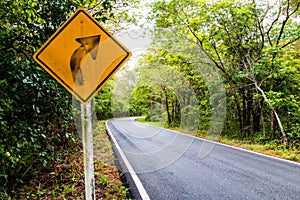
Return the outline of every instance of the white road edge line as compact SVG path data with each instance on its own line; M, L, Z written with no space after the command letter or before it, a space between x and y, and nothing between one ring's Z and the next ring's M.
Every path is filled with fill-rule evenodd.
M259 155L265 157L281 161L300 166L300 163L290 160L289 160L282 158L278 157L265 154L257 152L251 150L245 149L239 147L231 146L230 145L217 142L208 140L206 139L200 138L196 138L207 142L208 142L217 144L223 146L232 148L238 150L246 152L253 154Z
M107 130L119 153L131 176L137 188L140 195L143 200L150 200L150 198L144 187L136 173L130 163L122 150L116 140L107 124L109 122L107 121L106 120L105 125Z
M257 152L250 150L245 149L238 147L233 146L226 144L214 141L208 140L204 138L200 138L195 136L189 135L188 134L176 131L173 131L173 130L160 127L161 128L165 130L171 131L176 133L188 136L202 141L211 143L227 147L242 151L247 152L253 154L259 155L265 157L277 160L284 162L291 163L289 164L294 164L300 166L300 163L298 162L293 161L278 157L265 154Z

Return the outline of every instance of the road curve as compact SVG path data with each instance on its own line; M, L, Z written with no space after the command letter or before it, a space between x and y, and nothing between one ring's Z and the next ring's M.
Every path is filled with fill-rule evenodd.
M239 200L248 199L267 200L271 199L286 200L291 199L300 200L300 165L296 163L261 155L253 152L238 149L215 143L214 147L205 158L199 158L199 151L204 143L204 140L199 139L183 134L156 127L143 124L135 121L131 118L108 121L106 125L109 133L114 142L121 150L122 157L117 149L118 160L121 168L125 173L128 178L129 185L133 192L134 199L172 200L179 199L197 200L202 199L218 199L222 200L227 199L234 199ZM132 175L136 176L140 183L133 182ZM147 193L140 195L140 189ZM130 169L125 163L127 162L130 164ZM124 156L127 161L124 162Z

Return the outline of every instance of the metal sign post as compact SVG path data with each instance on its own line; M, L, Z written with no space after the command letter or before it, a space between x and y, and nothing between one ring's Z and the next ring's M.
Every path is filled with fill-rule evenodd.
M83 153L84 163L85 183L85 190L86 200L94 200L95 198L95 186L94 173L93 152L93 142L92 121L92 117L91 104L89 101L89 103L85 105L81 104L82 129L82 135Z

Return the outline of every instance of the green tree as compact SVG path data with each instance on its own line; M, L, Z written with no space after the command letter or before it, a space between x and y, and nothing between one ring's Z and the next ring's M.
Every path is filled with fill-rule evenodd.
M170 45L173 38L169 33L163 33L163 31L157 31L157 37L162 37L164 34L164 42L161 39L157 40L158 44L148 50L140 61L140 66L139 71L141 77L137 85L137 91L135 95L140 95L133 99L141 99L145 102L140 104L148 107L148 117L165 121L168 126L180 126L185 129L197 129L199 120L199 112L202 111L202 119L200 123L203 129L205 129L203 125L207 123L210 113L209 96L205 95L207 88L202 76L196 71L192 63L188 58L190 55L180 52L176 52L177 46L175 45ZM192 116L193 120L187 120L187 116ZM139 91L148 92L147 96ZM150 112L154 107L155 114ZM160 106L160 113L156 112ZM188 115L189 112L192 115Z
M98 120L102 120L111 118L113 117L112 108L111 110L112 101L112 97L113 83L114 82L110 81L106 83L106 84L99 92L95 97L94 100L94 107L97 117Z
M273 113L275 117L271 119L272 123L277 122L280 131L284 142L288 146L287 136L282 123L281 117L284 113L278 114L278 106L269 104L269 99L266 94L274 88L278 84L277 80L271 79L278 73L278 69L282 68L280 60L282 58L284 50L288 50L290 46L299 40L299 25L295 20L295 16L299 9L299 2L289 1L291 0L282 1L277 5L268 5L265 8L256 1L241 1L231 0L210 2L205 0L192 1L188 0L182 1L170 0L172 1L159 1L153 4L153 12L151 16L156 22L156 26L172 29L178 36L178 38L187 38L193 41L210 59L222 74L228 86L228 97L232 97L235 107L231 107L230 102L228 107L233 109L227 119L228 125L234 123L232 112L238 115L239 131L242 137L246 137L253 133L261 131L262 114L261 110L265 107L264 111Z

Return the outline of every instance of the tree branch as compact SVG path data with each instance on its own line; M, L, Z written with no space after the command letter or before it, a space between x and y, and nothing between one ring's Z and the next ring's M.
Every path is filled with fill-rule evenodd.
M275 17L275 21L274 19L266 33L267 35L268 41L271 46L273 46L273 44L270 38L270 32L273 28L273 27L277 21L278 21L281 14L281 3L280 1L278 13L276 19Z
M281 48L284 48L293 43L300 39L300 36L296 37L295 39L291 40L282 46Z
M289 19L291 15L289 14L290 4L290 0L288 0L287 3L286 13L286 17L284 21L283 20L282 25L278 36L276 41L276 45L279 45L281 39L284 31L285 26Z
M216 43L214 39L213 40L212 46L215 52L222 67L223 69L224 67L224 65L219 53L216 47L215 43Z
M269 102L268 104L268 99L265 93L257 83L258 82L254 81L255 86L257 90L261 93L263 97L265 102L269 105L273 113L274 113L279 127L284 141L284 143L288 148L289 144L286 133L285 132L283 126L279 117L275 109L270 106Z
M256 57L254 62L259 61L257 60L261 59L262 55L262 51L264 47L265 43L265 39L263 24L262 25L263 19L261 20L259 20L257 16L257 21L260 34L261 39L261 43L259 51L259 55L257 58ZM263 18L265 17L264 15Z

